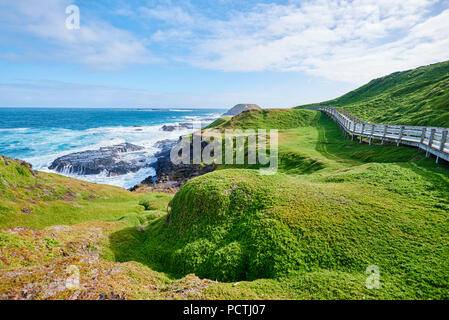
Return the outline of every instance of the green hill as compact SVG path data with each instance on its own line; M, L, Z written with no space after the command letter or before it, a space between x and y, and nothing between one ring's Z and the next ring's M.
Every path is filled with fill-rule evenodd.
M395 146L363 145L345 139L332 121L318 112L307 110L265 110L246 112L236 117L218 122L216 128L267 128L280 127L280 172L273 176L260 176L257 170L233 169L223 166L216 171L189 181L175 196L170 205L169 215L151 222L145 236L126 245L121 240L127 233L117 234L115 251L120 262L134 258L156 270L168 272L176 278L192 272L201 277L225 281L244 281L245 290L251 290L265 279L263 293L275 287L295 283L295 290L280 289L277 294L281 296L290 291L294 297L333 298L353 297L404 298L446 297L449 284L444 278L445 269L449 267L446 234L449 186L449 174L415 149ZM364 286L365 269L370 265L376 265L382 270L383 290L368 291ZM334 294L328 295L329 288L336 290ZM434 271L430 277L426 272L430 269Z
M445 278L445 271L449 266L447 244L449 177L448 172L422 155L415 149L395 146L363 145L345 139L332 121L315 111L299 110L305 125L292 128L284 122L279 110L266 110L262 119L279 117L281 127L289 128L280 131L280 172L273 176L260 176L257 170L225 168L191 180L176 194L170 205L170 214L151 223L144 241L125 247L117 246L124 262L130 259L130 251L135 250L134 258L156 270L168 272L176 277L191 273L204 277L224 281L246 281L248 289L263 279L268 287L290 283L297 285L294 296L299 297L329 298L327 291L331 287L337 291L333 297L342 297L412 298L446 298L449 283ZM364 287L364 271L370 265L377 265L382 271L383 289L370 291ZM228 127L252 128L254 118L261 117L261 113L252 111L226 122ZM262 122L261 127L271 127L275 122Z
M138 202L144 198L142 194L134 194L117 187L90 183L53 174L35 171L25 162L0 156L0 228L9 228L19 226L39 229L58 224L72 225L77 223L95 220L105 220L116 219L126 216L127 214L134 215L142 212L143 208Z
M319 112L295 109L251 111L215 122L214 128L279 128L279 170L275 175L263 176L250 167L219 166L217 171L190 180L174 196L154 193L134 193L116 188L87 183L51 174L33 172L26 164L3 157L0 161L0 227L9 229L0 230L0 297L22 297L24 291L33 299L79 297L93 300L100 296L156 299L440 299L448 299L449 285L447 274L449 267L449 172L414 148L360 144L344 138L334 122ZM77 291L58 286L69 266L77 266L81 272L83 288ZM368 289L366 269L373 265L380 269L380 289Z
M262 110L249 110L231 118L220 118L213 123L207 128L226 129L277 129L279 130L316 125L319 115L315 112L307 110L283 109L266 109Z
M409 71L397 72L381 78L373 80L367 84L336 99L319 103L320 104L341 107L353 114L365 120L378 123L383 123L449 127L449 61L421 67Z

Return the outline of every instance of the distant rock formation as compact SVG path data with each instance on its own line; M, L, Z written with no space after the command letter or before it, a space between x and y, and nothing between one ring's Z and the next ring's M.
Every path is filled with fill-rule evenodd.
M260 110L261 108L256 104L238 104L226 112L223 116L235 116L245 111L252 110Z
M95 175L103 172L108 176L113 176L122 175L131 172L136 172L144 167L148 167L147 159L144 154L134 153L128 156L127 153L139 151L145 148L128 143L123 143L116 145L107 147L103 147L98 150L91 150L69 154L58 158L50 165L49 169L54 170L61 173L83 175Z
M191 129L193 128L193 124L191 123L178 123L180 124L170 125L163 125L161 129L163 131L171 132L177 130Z

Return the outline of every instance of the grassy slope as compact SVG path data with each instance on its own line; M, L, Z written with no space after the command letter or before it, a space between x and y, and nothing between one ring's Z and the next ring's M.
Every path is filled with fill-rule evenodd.
M319 103L325 105L331 105L341 107L365 120L380 123L449 127L449 61L444 62L403 72L397 72L381 78L373 80L367 84L337 99Z
M225 169L191 180L173 198L170 218L162 217L152 222L146 235L126 246L118 240L127 233L117 236L115 249L121 261L127 261L133 257L156 270L164 270L176 278L192 272L200 276L225 281L249 280L241 283L248 295L262 286L261 294L277 290L277 297L308 298L447 298L448 281L445 276L449 256L447 230L449 223L448 215L449 175L442 167L437 166L413 149L393 146L370 146L344 140L334 123L316 112L305 110L250 112L239 117L250 121L225 122L225 128L251 128L258 123L257 119L271 113L270 118L282 118L287 113L297 126L296 116L304 115L303 127L280 130L281 172L273 176L260 176L256 170L238 169ZM364 268L373 264L378 265L382 273L382 290L367 290L364 286L366 277ZM228 288L223 297L236 297L237 292ZM208 287L207 293L215 294L220 286ZM294 127L283 121L281 127ZM263 123L271 128L274 122Z
M3 228L15 223L39 228L64 221L51 207L53 203L74 208L80 214L98 202L98 212L79 217L79 222L85 220L106 220L110 222L93 221L75 225L64 232L57 232L50 226L31 238L32 231L0 232L0 271L0 297L15 297L30 283L37 283L41 289L34 298L45 298L49 288L48 271L43 265L50 265L56 276L62 278L67 265L74 264L80 267L85 288L77 291L63 290L50 297L73 297L78 294L90 299L111 291L133 298L204 298L283 299L448 298L449 238L446 233L449 228L449 174L412 148L389 146L368 146L345 140L333 122L316 112L307 110L265 110L249 112L217 124L219 128L280 128L280 171L275 176L260 176L256 170L227 168L194 179L187 183L172 200L169 220L163 211L171 196L152 194L135 195L113 188L84 183L91 191L110 199L83 199L71 200L38 200L49 206L42 214L55 220L40 220L41 212L30 215L19 212L27 196L23 194L29 185L36 185L35 178L11 174L10 181L17 178L15 193L24 197L11 213L10 194L1 197L2 215L7 207L10 216L27 216L26 220L15 218L14 223L3 222ZM50 181L39 181L41 187L51 183L56 190L72 187L71 193L86 193L85 187L72 180L53 175L38 174ZM365 288L366 267L373 264L379 266L381 273L381 290L369 290ZM193 272L202 277L233 282L212 282L187 275ZM91 284L92 270L99 270L99 283ZM145 198L150 202L149 212L137 204ZM82 262L93 255L96 260L94 267ZM146 224L147 231L135 230L138 224ZM38 257L32 248L43 248ZM22 271L30 267L34 276ZM18 252L26 258L17 260ZM4 178L5 168L0 166Z
M17 161L0 156L0 189L1 193L0 202L0 228L6 228L18 226L40 229L51 225L64 224L69 225L92 220L112 220L120 218L127 214L131 215L141 213L144 209L138 202L145 197L140 194L134 194L117 187L89 183L64 177L59 175L40 172L35 174L28 168Z
M263 129L277 129L279 130L316 125L319 118L319 115L315 112L290 109L266 109L264 110L253 110L242 113L214 127L218 129Z

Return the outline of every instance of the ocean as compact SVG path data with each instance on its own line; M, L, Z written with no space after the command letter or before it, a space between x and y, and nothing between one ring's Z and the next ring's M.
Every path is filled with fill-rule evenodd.
M183 122L201 121L202 125L207 125L227 110L215 109L153 109L149 108L111 109L51 108L0 108L0 154L10 157L24 160L32 164L34 169L42 171L53 172L47 168L56 158L70 153L97 149L126 142L144 147L143 151L151 163L156 160L153 155L160 150L154 146L156 142L166 139L176 139L181 135L191 132L189 129L177 130L170 132L162 131L161 127L165 124L175 124ZM112 185L129 188L139 183L146 178L155 174L154 168L149 167L141 169L137 172L118 176L108 176L104 174L92 175L76 175L64 173L64 175L87 181Z

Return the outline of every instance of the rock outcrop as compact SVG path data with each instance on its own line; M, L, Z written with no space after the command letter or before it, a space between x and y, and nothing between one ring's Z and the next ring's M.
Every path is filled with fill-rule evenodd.
M216 165L180 164L174 164L170 158L170 153L173 147L177 145L178 141L174 140L163 140L154 145L162 150L156 154L157 161L150 166L155 167L156 175L143 180L140 184L130 189L132 191L150 189L145 191L156 191L175 192L190 179L213 171L216 169ZM206 142L202 142L202 150L207 144ZM192 160L193 151L191 148L190 152Z
M163 125L161 129L163 131L171 132L177 130L191 129L193 128L193 124L191 123L178 123L180 124L170 125Z
M250 110L260 110L261 108L256 104L238 104L226 112L223 116L235 116L243 112Z
M108 176L113 176L122 175L131 172L136 172L144 167L148 167L147 158L144 153L134 153L145 148L128 143L123 143L116 145L107 147L103 147L98 150L91 150L69 154L58 158L50 165L49 169L54 170L61 173L83 175L95 175L103 172ZM128 153L133 152L132 155Z
M0 155L0 160L3 160L5 166L9 166L10 164L14 165L14 162L18 163L18 165L27 169L28 169L33 176L37 176L38 175L38 171L32 169L32 165L29 163L25 161L18 159L14 159L4 156ZM16 169L21 171L23 171L20 169ZM6 182L2 179L4 183ZM6 185L8 183L4 184Z

